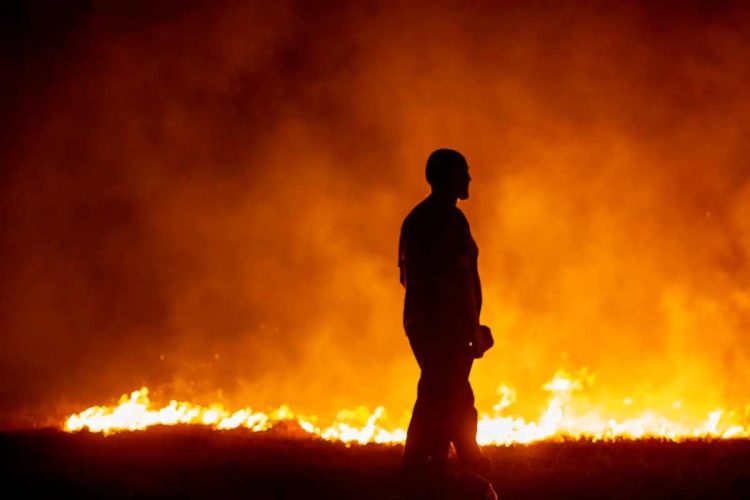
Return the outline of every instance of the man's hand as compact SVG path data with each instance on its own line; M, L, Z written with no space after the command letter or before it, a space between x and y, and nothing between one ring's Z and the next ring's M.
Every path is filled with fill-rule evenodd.
M494 340L489 327L485 325L477 325L473 337L470 342L469 345L472 351L474 358L479 358L483 357L484 353L494 345Z

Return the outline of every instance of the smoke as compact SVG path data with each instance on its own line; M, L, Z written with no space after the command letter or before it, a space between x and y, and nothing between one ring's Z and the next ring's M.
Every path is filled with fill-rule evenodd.
M498 346L476 365L473 380L479 408L489 408L501 381L518 386L521 409L533 414L540 402L539 388L557 368L587 366L597 377L593 401L599 405L631 394L644 407L692 401L697 409L746 403L742 389L750 380L745 332L750 318L750 213L749 118L747 10L730 3L617 7L596 3L437 3L390 6L336 2L194 3L177 7L115 2L48 14L43 7L21 7L6 38L9 103L4 116L0 312L0 405L3 422L36 421L93 404L146 384L165 395L258 407L287 403L300 411L325 415L347 406L384 404L397 418L411 408L418 374L400 324L403 292L397 280L396 247L401 220L426 193L422 165L436 147L453 147L467 155L473 179L470 200L463 205L480 248L480 269L485 291L484 321L494 328Z

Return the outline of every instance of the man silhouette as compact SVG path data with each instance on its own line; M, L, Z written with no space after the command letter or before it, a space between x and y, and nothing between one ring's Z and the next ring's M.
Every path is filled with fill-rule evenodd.
M399 246L400 281L405 288L404 327L413 352L421 370L416 401L408 429L403 459L405 470L410 473L433 475L442 473L446 465L450 444L454 445L460 463L468 470L481 475L489 474L490 461L482 455L476 442L477 416L469 376L475 354L474 344L479 323L482 296L477 267L478 251L465 216L456 205L458 200L468 200L470 179L467 161L459 152L449 149L438 149L429 156L426 167L426 177L432 193L414 208L404 220L401 231Z

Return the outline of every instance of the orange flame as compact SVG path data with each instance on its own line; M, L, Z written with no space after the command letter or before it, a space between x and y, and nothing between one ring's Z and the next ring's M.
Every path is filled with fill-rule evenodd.
M480 414L477 439L481 445L523 443L560 438L583 438L597 440L655 438L677 441L698 438L716 438L721 439L750 437L750 428L735 421L734 414L719 408L709 413L702 422L692 425L670 419L653 411L644 411L640 416L620 421L606 416L597 411L580 412L575 410L574 393L582 390L587 377L585 369L575 376L560 369L543 388L550 393L547 405L537 420L528 422L522 418L502 414L515 402L515 390L502 384L497 390L502 399L493 407L493 414ZM152 409L148 388L144 387L121 397L117 406L94 406L68 417L63 426L66 432L85 430L107 434L116 432L142 430L155 425L199 425L221 430L244 428L255 432L268 430L278 423L292 421L313 437L348 443L399 443L405 441L406 431L400 428L387 429L380 425L386 414L384 407L377 407L372 413L363 408L355 410L341 410L332 424L326 427L316 426L317 417L297 415L285 404L270 413L258 412L246 408L231 412L218 403L206 407L185 402L172 401L160 409ZM362 422L362 426L352 425L352 421ZM626 397L625 405L631 404L632 400Z

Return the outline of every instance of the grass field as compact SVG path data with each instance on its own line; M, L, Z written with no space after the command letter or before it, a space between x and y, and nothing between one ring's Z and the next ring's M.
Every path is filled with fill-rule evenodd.
M354 498L377 499L400 498L398 469L402 446L352 445L289 437L279 432L257 433L211 431L198 428L163 428L106 437L89 433L67 434L52 430L0 433L0 460L6 498L243 498L258 499ZM591 498L750 498L750 441L746 440L677 442L631 441L604 443L577 441L483 448L494 461L495 471L491 480L502 499Z

